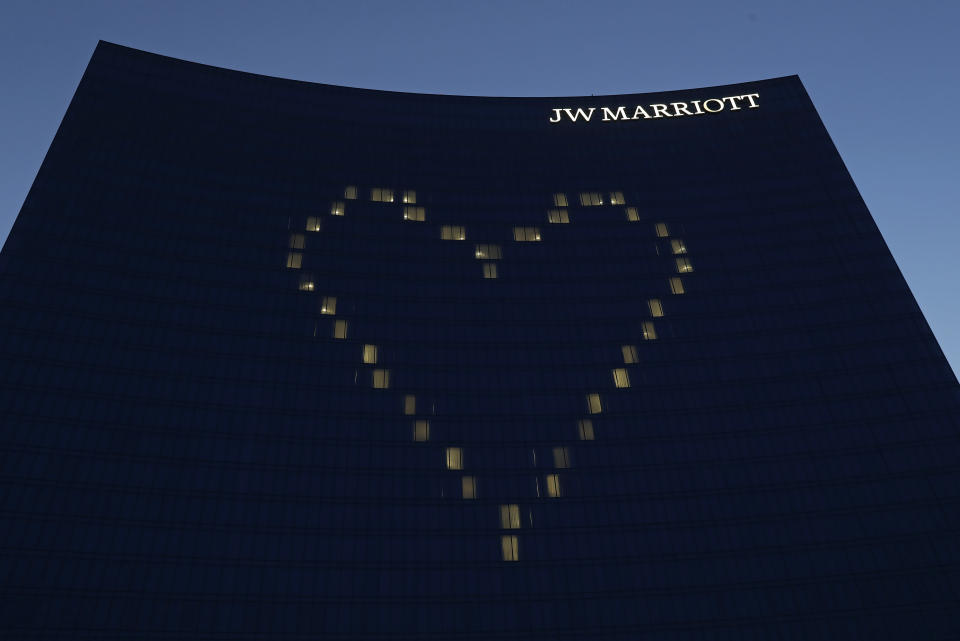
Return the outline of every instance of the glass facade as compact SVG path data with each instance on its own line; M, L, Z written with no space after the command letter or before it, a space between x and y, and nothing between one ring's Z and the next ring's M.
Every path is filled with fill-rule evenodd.
M663 94L570 98L482 98L391 93L303 83L214 68L100 43L0 256L0 586L0 636L6 639L912 639L947 639L957 634L960 589L960 388L797 76ZM627 120L550 120L556 109L674 102L707 107L705 115ZM756 94L758 107L719 110L711 97Z

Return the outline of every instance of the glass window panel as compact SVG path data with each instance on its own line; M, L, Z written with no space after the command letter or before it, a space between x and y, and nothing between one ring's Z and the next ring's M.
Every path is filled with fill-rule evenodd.
M505 561L514 562L519 560L518 547L518 537L515 535L503 535L500 537L501 545L502 559Z
M630 387L629 374L625 368L616 368L612 370L612 373L616 388L626 388Z
M302 265L302 259L303 255L299 252L289 252L287 256L286 267L290 269L300 269Z
M517 529L521 528L519 506L516 504L499 505L500 515L500 525L502 529Z
M569 468L570 464L569 451L567 447L558 447L553 447L552 453L553 455L554 467L559 468Z
M567 207L569 202L565 193L555 193L553 196L553 202L554 206L559 207Z
M660 222L655 224L655 231L657 237L665 237L669 236L669 232L666 223Z
M602 195L598 192L582 192L580 195L580 202L582 206L594 206L603 205L603 200Z
M483 263L483 275L485 279L496 279L498 276L497 266L496 263Z
M561 486L558 474L548 474L545 478L546 490L547 496L554 498L562 496Z
M646 321L642 323L642 332L644 340L655 340L657 336L654 324L652 321Z
M598 393L591 393L586 395L587 404L588 412L592 414L597 414L602 412L602 404L600 396Z
M625 364L633 364L638 362L638 355L636 346L632 345L621 345L623 360Z
M648 302L648 307L652 316L656 318L657 317L662 317L664 314L663 307L660 299L649 299Z
M522 242L535 242L541 240L540 230L536 227L514 227L513 230L514 240Z
M471 476L463 476L461 480L462 482L462 494L464 499L473 499L477 498L477 482L475 477Z
M378 350L376 345L364 344L362 350L362 357L363 363L368 364L375 364L377 361L377 356Z
M687 253L687 249L683 240L681 239L671 239L671 248L673 254L683 254Z
M637 208L633 207L626 207L625 210L626 217L628 221L635 222L639 221L639 216Z
M500 245L490 244L479 244L475 246L475 258L486 260L498 260L502 258L502 251Z
M463 470L463 453L461 448L457 447L447 447L445 451L446 463L446 468L449 470Z
M564 209L552 209L548 211L548 222L555 224L564 224L569 223L569 217L568 210Z
M318 217L308 217L306 220L306 230L312 232L317 232L321 231L322 227L322 220Z
M344 191L344 199L357 199L357 190L356 186L347 186Z
M416 191L412 190L405 190L403 193L403 204L416 204L417 200Z
M387 389L390 385L390 370L386 369L374 369L372 372L372 386L376 389Z
M404 395L404 414L408 415L412 415L416 413L416 395Z
M422 419L414 421L413 430L413 437L415 442L424 442L429 441L430 435L430 424L428 420Z
M466 239L465 227L461 226L452 226L446 225L441 227L441 239L446 240L454 240L461 241Z
M425 221L425 208L421 206L404 206L403 215L404 220L413 221Z
M581 440L594 440L594 427L591 419L582 419L578 421L578 435Z
M301 275L299 282L299 291L314 291L314 283L313 279L311 275Z
M335 201L331 203L331 209L330 214L336 216L344 216L345 210L345 206L344 202L340 201Z
M623 192L618 191L610 193L610 205L623 205L625 202Z
M292 249L299 249L301 250L305 248L305 236L302 234L291 234L289 241L289 247Z
M676 260L677 271L680 273L689 273L693 271L693 267L688 257L678 257L674 260Z
M323 315L335 315L336 313L337 298L334 296L324 296L321 302L320 313Z
M333 337L336 339L346 339L348 327L347 320L339 319L334 322Z
M672 294L684 294L685 292L684 286L681 277L671 277L669 280L670 287Z

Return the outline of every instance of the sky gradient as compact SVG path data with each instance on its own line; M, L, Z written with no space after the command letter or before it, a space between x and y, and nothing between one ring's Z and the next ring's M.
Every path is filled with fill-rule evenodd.
M450 94L520 96L632 93L716 85L799 74L955 372L960 364L960 220L956 214L960 193L960 126L957 122L960 89L959 2L692 2L680 3L519 1L439 2L147 2L56 2L1 0L0 13L0 243L5 240L93 50L100 39L183 59L273 76L366 88Z

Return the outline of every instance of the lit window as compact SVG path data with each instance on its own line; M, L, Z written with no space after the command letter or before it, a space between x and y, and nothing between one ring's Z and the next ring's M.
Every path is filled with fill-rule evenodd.
M465 227L461 226L448 226L446 225L441 227L441 240L456 240L461 241L466 239Z
M684 241L680 239L671 239L671 248L673 254L683 254L687 253L687 250Z
M372 386L376 389L387 389L390 385L390 370L384 369L374 369L372 372Z
M348 326L347 321L342 319L334 321L333 337L336 339L346 339Z
M519 506L516 504L499 505L500 515L501 529L517 529L521 528Z
M412 415L416 413L416 395L404 395L404 415Z
M308 217L306 221L306 230L312 232L317 232L321 231L322 227L322 223L320 217Z
M664 314L662 304L659 299L648 299L648 305L650 312L653 317L662 317Z
M378 350L376 345L364 344L362 350L362 359L364 364L375 364L377 361L377 354Z
M413 429L413 439L417 442L424 442L429 441L430 433L430 425L428 420L421 419L414 421Z
M462 495L464 499L473 499L477 498L477 485L476 478L472 476L463 476L461 480L462 488Z
M628 373L625 368L616 368L611 371L612 373L615 385L618 388L626 388L630 387L630 382Z
M299 249L301 250L305 248L305 236L302 234L291 234L289 241L289 247L292 249Z
M335 201L331 203L331 209L330 214L336 216L344 216L345 210L345 206L344 202L340 201Z
M421 222L425 220L425 208L421 206L405 206L403 210L403 216L404 220L413 221L419 221Z
M591 393L586 395L587 406L589 414L597 414L602 412L602 405L600 395L597 393Z
M618 191L616 192L610 192L610 205L624 205L625 201L623 194L623 192Z
M548 497L556 498L562 496L561 488L558 474L549 474L545 476L546 486L546 492Z
M518 537L515 535L503 535L500 537L501 543L502 559L505 561L509 561L514 562L519 560L518 549Z
M289 252L287 256L286 267L292 269L300 269L302 264L302 259L303 255L299 252Z
M654 324L652 321L646 321L642 323L642 331L644 340L655 340L657 336Z
M684 286L681 278L677 277L669 277L669 282L672 294L684 294L685 292Z
M665 237L669 236L669 232L666 223L659 222L655 224L655 231L657 237Z
M299 291L314 291L314 283L312 277L308 275L304 275L300 277L299 284Z
M579 195L581 206L596 206L604 204L602 196L599 192L583 192Z
M500 245L488 244L479 244L475 246L475 258L487 260L498 260L502 258L502 253Z
M554 206L559 207L567 207L569 202L565 193L555 193L553 196L553 202Z
M556 224L559 223L565 224L570 222L569 219L568 210L564 209L552 209L548 211L548 222Z
M417 200L416 191L412 190L405 190L403 193L403 204L416 204Z
M674 260L676 260L677 271L680 273L689 273L693 271L693 268L689 258L683 257L678 257Z
M513 229L514 241L540 241L541 237L539 228L535 227L514 227Z
M483 263L483 275L485 279L496 279L498 276L497 266L496 263Z
M568 447L554 447L552 451L554 464L554 467L559 468L570 468L570 463Z
M335 315L336 312L337 298L333 296L324 296L321 302L320 313L323 315Z
M638 355L636 346L632 345L621 345L623 360L625 364L633 364L638 362Z
M581 440L594 440L594 427L591 419L582 419L578 421L578 435Z
M375 202L383 202L392 203L394 200L393 190L385 188L373 188L371 191L371 200Z
M356 186L347 186L344 191L344 199L357 199L357 190Z
M634 207L626 207L625 210L626 217L628 221L635 222L639 221L639 215L637 209Z
M462 449L458 447L447 447L445 451L446 461L446 468L449 470L463 470L463 456Z

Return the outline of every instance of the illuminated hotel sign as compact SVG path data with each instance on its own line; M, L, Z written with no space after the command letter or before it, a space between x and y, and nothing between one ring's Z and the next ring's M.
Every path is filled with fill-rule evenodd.
M554 108L549 121L554 124L567 120L574 122L589 122L596 115L601 122L701 115L720 112L725 110L736 111L744 108L751 109L759 107L759 93L743 95L677 102L644 105L608 107L600 107L598 112L597 107L581 108Z

